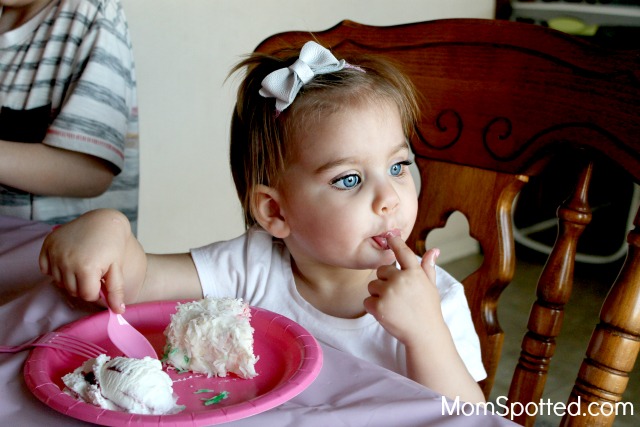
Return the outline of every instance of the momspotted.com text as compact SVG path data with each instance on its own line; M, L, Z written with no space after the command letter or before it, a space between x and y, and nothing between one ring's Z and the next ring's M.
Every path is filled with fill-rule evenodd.
M578 400L567 404L563 402L553 402L549 399L542 399L538 402L529 402L525 404L518 402L509 402L507 396L500 396L493 402L474 404L460 401L459 397L452 401L442 396L442 415L460 415L467 416L492 414L512 419L525 414L529 416L548 415L563 416L567 414L572 417L589 415L594 416L601 414L605 416L613 415L617 416L634 415L634 405L630 402L592 402L587 405L585 410L581 409L581 400L578 395Z

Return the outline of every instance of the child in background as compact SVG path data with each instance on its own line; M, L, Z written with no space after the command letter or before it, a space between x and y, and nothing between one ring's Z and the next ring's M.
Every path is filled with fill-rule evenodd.
M97 300L102 280L108 292L108 304L121 313L125 304L153 300L233 296L288 317L303 325L321 342L394 370L448 397L470 402L485 401L477 382L485 377L478 341L461 284L435 264L439 251L431 248L420 261L404 242L412 230L417 212L417 192L408 168L411 151L407 141L417 121L418 107L414 89L408 78L383 60L362 57L353 62L338 59L315 42L308 42L300 51L275 57L254 54L235 68L248 70L240 88L232 123L231 168L249 231L234 240L215 243L184 254L159 255L145 254L123 215L110 209L91 212L53 232L44 242L40 260L41 269L72 295L91 301Z
M55 224L65 223L90 210L107 207L117 209L126 214L135 230L138 212L138 184L139 170L138 127L135 68L127 21L119 0L0 0L0 214Z

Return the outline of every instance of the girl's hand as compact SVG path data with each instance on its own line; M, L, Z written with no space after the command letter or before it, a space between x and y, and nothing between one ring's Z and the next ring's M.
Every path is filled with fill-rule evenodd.
M432 249L426 252L420 263L414 253L399 236L389 236L388 243L396 258L401 270L394 265L380 266L377 271L378 279L370 282L368 290L371 296L365 299L364 303L365 309L375 317L387 331L407 346L424 341L429 335L428 330L434 326L442 327L444 323L441 312L440 299L435 283L435 261L439 254L439 249Z
M41 271L53 278L54 284L66 290L70 295L88 301L97 301L99 297L99 290L104 283L109 305L118 313L124 312L124 300L130 301L135 298L140 289L125 289L123 271L126 258L139 258L128 253L132 245L137 247L137 240L133 237L128 219L120 212L113 210L96 210L83 215L71 222L56 229L46 237L41 250L39 261Z
M380 267L377 271L378 278L369 284L370 297L365 299L365 307L381 324L386 330L405 345L408 377L452 399L457 397L466 402L484 402L484 397L480 388L471 376L457 351L449 330L443 319L439 294L435 284L435 262L440 250L434 249L427 251L419 263L413 251L398 236L394 237L390 236L387 240L401 268L399 271L394 265Z

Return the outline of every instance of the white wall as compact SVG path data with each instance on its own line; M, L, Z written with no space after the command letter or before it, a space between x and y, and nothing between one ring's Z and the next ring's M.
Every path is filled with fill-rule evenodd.
M140 119L141 171L139 237L146 250L152 252L173 252L236 236L244 231L240 206L237 200L228 164L228 129L238 80L225 80L231 67L269 35L288 30L321 31L345 19L373 25L388 25L441 18L462 17L492 18L494 13L494 0L261 0L122 0L129 22L136 57Z

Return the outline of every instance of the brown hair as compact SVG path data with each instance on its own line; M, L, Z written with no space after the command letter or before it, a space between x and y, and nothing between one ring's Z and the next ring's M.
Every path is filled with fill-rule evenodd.
M237 101L231 124L230 161L232 174L245 217L245 224L248 228L256 223L251 211L251 203L255 186L260 184L272 187L277 185L280 173L287 165L296 133L327 115L353 104L390 102L398 107L406 136L411 138L418 118L419 110L416 90L407 76L386 59L367 56L343 58L356 67L348 67L336 72L316 76L300 90L292 104L279 115L276 114L275 99L262 97L259 93L262 81L272 71L292 65L298 57L300 50L287 50L271 55L254 53L233 68L232 74L246 67L247 72L238 90Z

